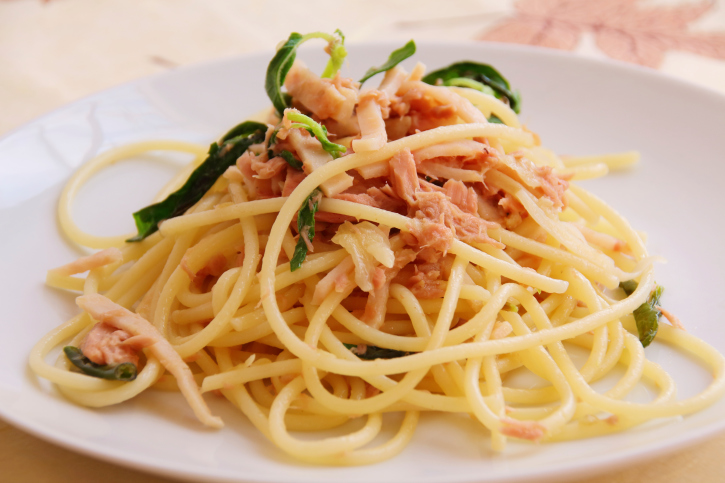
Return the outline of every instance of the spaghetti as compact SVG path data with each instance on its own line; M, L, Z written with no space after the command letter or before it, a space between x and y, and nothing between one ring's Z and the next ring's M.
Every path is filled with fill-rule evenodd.
M224 424L208 408L201 393L218 390L282 451L308 462L338 465L370 464L399 454L411 439L422 411L467 413L491 433L492 448L503 451L507 439L553 441L589 437L625 430L648 420L692 413L712 404L725 393L724 357L703 341L682 330L674 317L656 304L653 263L639 234L610 206L570 181L595 177L637 161L637 154L563 159L541 146L537 136L521 126L513 108L521 102L493 68L459 64L454 75L425 76L421 63L408 73L396 64L403 48L374 73L386 72L379 88L360 90L360 84L336 74L341 59L333 59L321 78L293 58L295 43L308 38L326 38L333 56L345 55L340 38L324 34L291 36L271 62L267 90L275 106L266 124L236 127L206 154L202 146L166 141L137 143L105 153L77 171L64 190L58 207L62 230L75 243L101 251L48 272L48 285L84 294L76 300L82 312L41 339L30 354L30 367L78 405L97 407L120 403L150 388L180 390L201 422L215 428ZM130 236L102 238L80 231L70 216L73 197L83 183L109 164L146 151L184 151L197 159L159 194L156 206L168 206L212 159L219 162L241 142L247 142L232 162L184 212L151 224L139 241L123 242ZM674 382L665 371L645 358L641 319L654 316L656 341L664 341L702 361L714 375L711 384L697 396L676 401ZM365 425L344 435L313 440L298 438L293 432L335 429L356 418L365 418ZM396 435L380 445L369 445L381 430L385 412L405 413ZM641 382L654 384L660 393L649 403L628 402L624 397ZM546 381L537 388L523 389L505 384L514 375L524 372ZM132 363L139 368L134 380L117 380L104 368ZM54 348L80 347L78 364L61 355L53 365L46 361ZM609 391L598 393L591 384L613 374L616 367L625 368ZM573 362L572 347L587 350L586 362L579 369ZM656 324L661 312L674 324ZM282 82L292 98L277 95ZM478 81L494 78L492 89Z

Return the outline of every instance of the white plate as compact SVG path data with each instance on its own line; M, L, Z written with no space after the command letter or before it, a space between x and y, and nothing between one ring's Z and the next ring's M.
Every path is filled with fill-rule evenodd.
M426 416L409 447L400 456L378 465L352 469L303 466L278 452L240 414L221 400L211 401L214 412L222 415L228 426L219 432L205 430L195 420L179 395L150 391L118 407L95 410L80 408L64 400L44 381L38 381L27 368L28 350L44 333L76 313L72 295L43 287L45 270L76 258L81 253L61 238L55 220L55 204L62 185L72 171L94 154L131 141L170 138L208 143L237 122L269 104L262 87L269 55L257 55L186 68L105 91L58 110L19 129L0 140L0 252L2 256L0 299L3 309L3 331L0 346L0 415L7 421L41 437L89 455L170 476L208 481L309 482L396 482L541 481L589 475L687 444L725 427L725 401L683 420L669 420L617 435L579 442L542 445L510 444L505 454L491 454L486 433L465 417ZM545 145L561 153L586 154L639 149L643 160L636 169L585 184L627 216L634 226L649 233L649 250L671 261L658 267L658 281L666 287L665 304L683 320L689 330L725 351L724 297L725 256L722 248L725 220L717 211L724 206L725 148L725 97L640 68L588 60L556 52L500 45L470 44L422 44L416 57L434 69L465 58L493 64L523 93L523 121L540 134ZM147 204L152 194L173 171L173 165L145 160L123 163L98 177L80 196L76 217L82 225L101 235L132 232L131 212ZM680 398L692 394L709 382L707 372L663 346L656 345L646 350L648 358L665 366L680 384ZM397 45L349 46L351 68L355 79L371 65L379 65ZM302 57L315 69L322 69L325 56L317 49L303 49Z

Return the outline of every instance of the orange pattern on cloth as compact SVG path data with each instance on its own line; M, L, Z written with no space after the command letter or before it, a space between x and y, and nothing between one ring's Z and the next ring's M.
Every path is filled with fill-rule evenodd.
M639 0L522 0L515 3L516 14L477 37L484 40L534 45L565 50L575 50L585 32L592 33L599 49L611 58L656 68L660 66L666 53L673 50L682 50L705 56L725 60L725 31L715 32L698 32L690 30L690 24L712 10L715 4L712 0L674 6L646 6Z

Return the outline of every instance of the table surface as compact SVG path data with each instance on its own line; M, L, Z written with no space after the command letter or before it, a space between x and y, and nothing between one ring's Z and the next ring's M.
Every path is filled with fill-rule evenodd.
M485 40L523 43L572 51L578 55L599 58L612 58L645 66L725 93L725 1L671 0L519 0L464 0L403 2L395 0L332 1L312 0L286 4L282 10L275 1L240 2L233 0L177 0L169 3L163 0L0 0L0 122L0 135L61 105L123 82L188 64L272 48L291 31L344 30L349 42L372 40ZM6 482L68 482L87 481L159 483L170 480L105 463L52 445L0 421L0 480ZM618 472L582 480L592 483L681 483L722 481L725 464L725 433L671 455L648 460Z

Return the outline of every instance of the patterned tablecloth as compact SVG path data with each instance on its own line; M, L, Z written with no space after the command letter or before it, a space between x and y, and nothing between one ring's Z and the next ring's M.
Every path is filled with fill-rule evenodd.
M420 0L413 2L394 0L327 1L307 0L303 2L218 0L134 0L0 0L0 135L52 109L102 89L187 64L272 48L291 31L344 30L349 42L376 40L468 39L522 43L572 51L581 56L616 59L636 63L725 93L725 1L649 0ZM0 422L0 482L21 482L134 481L140 483L169 481L91 459L51 445ZM716 482L725 480L725 434L672 455L648 461L620 472L581 481L632 483Z

